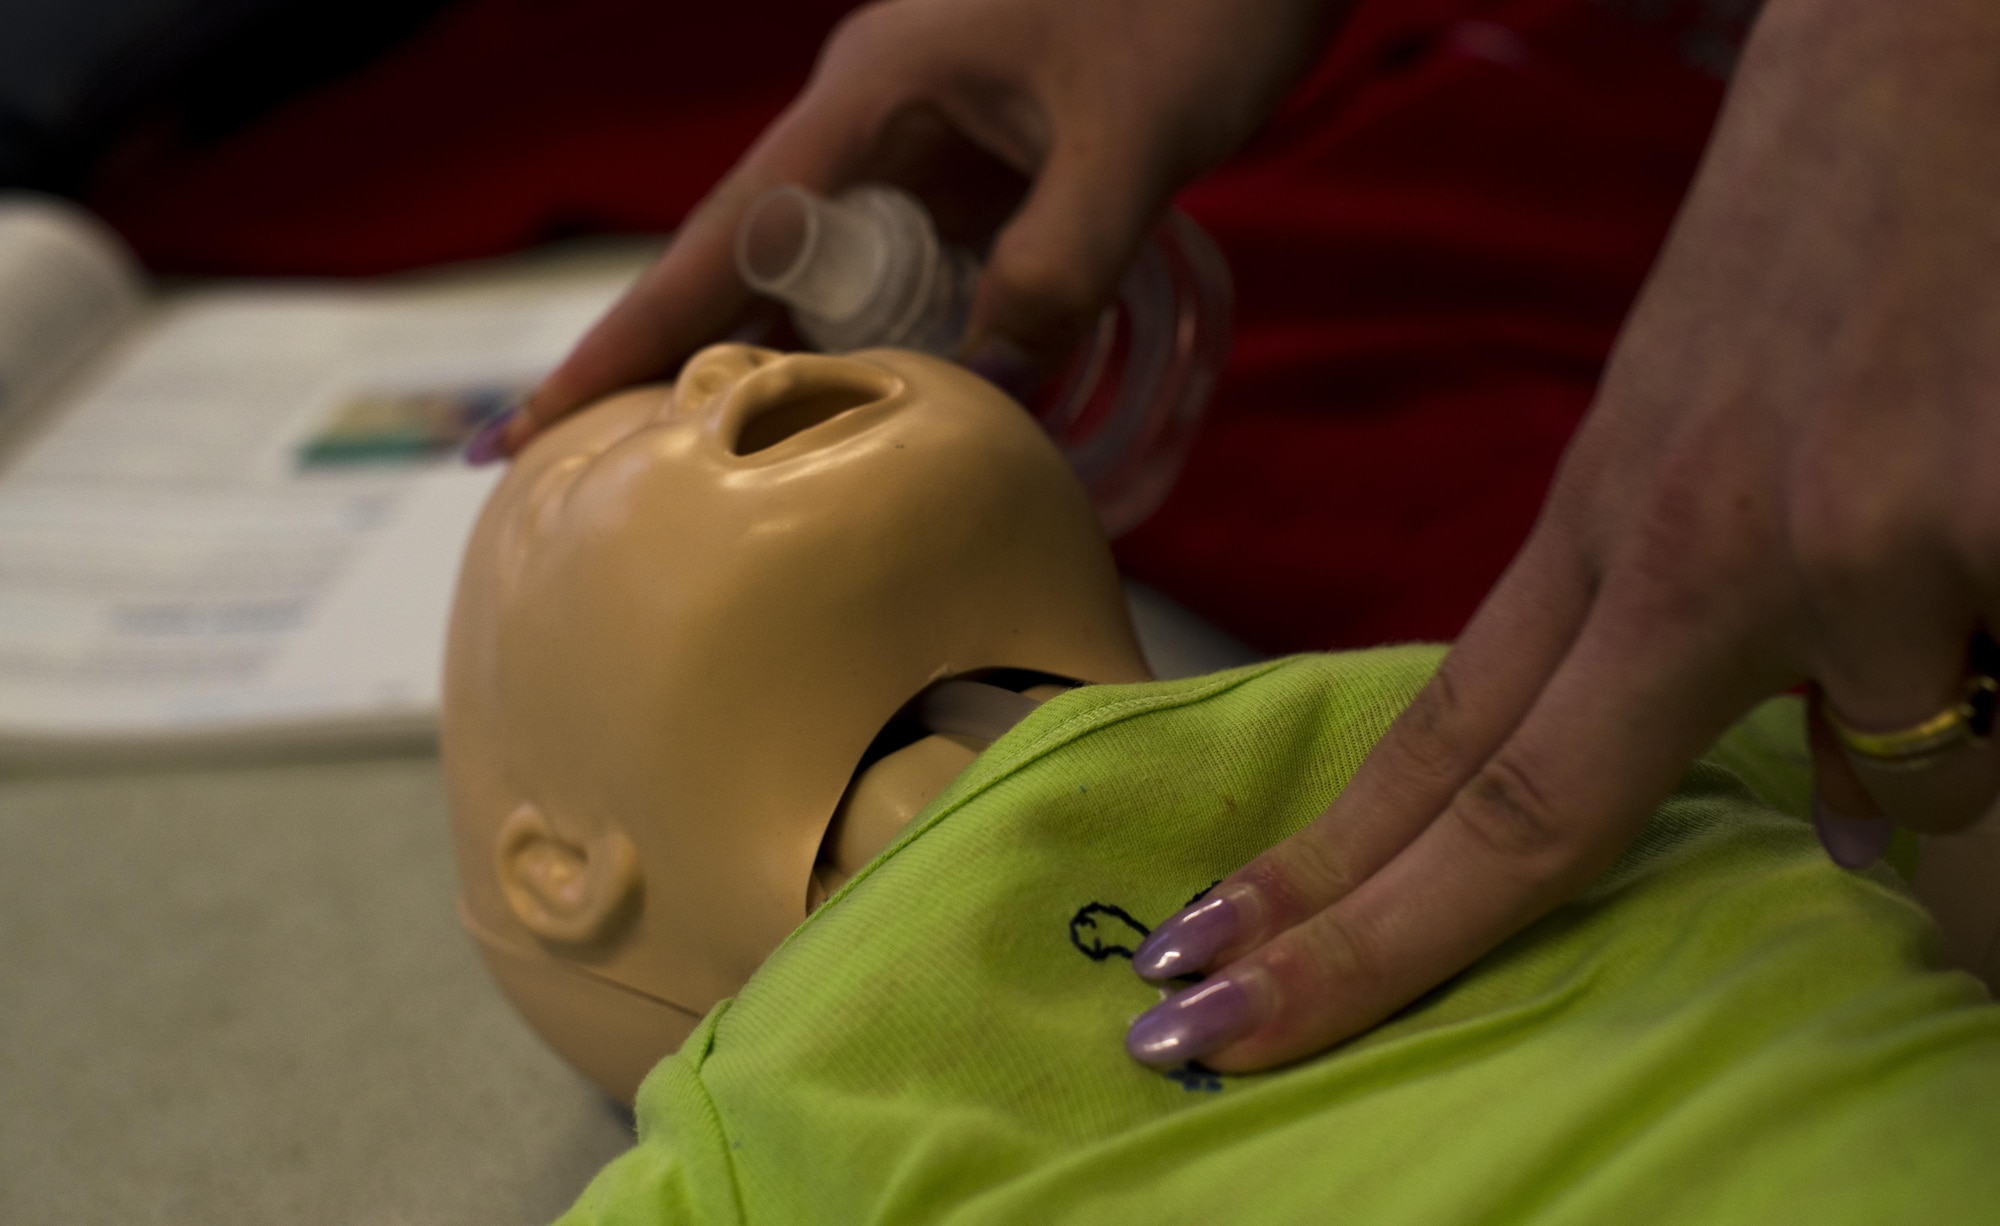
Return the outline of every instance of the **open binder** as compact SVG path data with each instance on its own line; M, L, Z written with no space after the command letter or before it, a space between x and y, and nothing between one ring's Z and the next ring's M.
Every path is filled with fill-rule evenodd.
M150 288L116 237L75 208L42 198L0 196L0 754L0 759L261 750L424 741L434 734L445 621L461 548L498 469L469 469L459 456L465 440L545 374L641 268L653 248L629 244L376 282L229 283Z

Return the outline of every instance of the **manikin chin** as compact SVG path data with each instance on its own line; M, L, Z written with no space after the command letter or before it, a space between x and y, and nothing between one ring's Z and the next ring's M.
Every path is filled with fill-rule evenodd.
M622 393L567 421L533 443L496 489L469 544L452 619L445 681L444 746L464 921L501 988L548 1042L606 1090L629 1103L645 1071L677 1046L709 1006L734 992L808 911L881 849L997 735L1063 685L1146 679L1108 548L1083 492L1028 414L987 383L948 363L898 350L829 357L722 344L692 358L675 384Z

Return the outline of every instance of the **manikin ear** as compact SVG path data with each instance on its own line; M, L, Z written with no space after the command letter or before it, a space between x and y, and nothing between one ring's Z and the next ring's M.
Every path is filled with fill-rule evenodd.
M635 910L642 890L636 851L624 833L611 825L580 843L562 836L537 806L523 802L500 828L495 850L498 875L511 910L530 931L548 941L570 945L603 944L617 937Z

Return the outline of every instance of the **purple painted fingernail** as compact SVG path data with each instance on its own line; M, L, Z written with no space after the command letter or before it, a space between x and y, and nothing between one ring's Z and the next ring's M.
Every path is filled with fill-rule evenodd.
M506 429L514 414L510 413L490 421L471 437L464 450L464 456L467 463L473 466L483 466L504 458L502 442Z
M1229 1044L1253 1027L1251 993L1234 977L1217 977L1175 994L1139 1017L1130 1027L1126 1041L1127 1054L1140 1063L1156 1067L1170 1067L1200 1057Z
M1201 971L1245 929L1245 909L1254 910L1255 902L1253 888L1239 884L1224 887L1167 919L1137 947L1132 958L1133 969L1144 979L1166 980Z
M1815 791L1812 802L1815 827L1823 846L1836 864L1850 870L1864 869L1880 859L1888 848L1895 831L1894 823L1884 818L1862 819L1848 817L1828 808Z

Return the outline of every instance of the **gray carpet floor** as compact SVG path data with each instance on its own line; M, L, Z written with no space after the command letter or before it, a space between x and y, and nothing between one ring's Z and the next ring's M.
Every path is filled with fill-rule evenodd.
M621 1113L546 1049L499 997L458 925L441 782L435 758L418 756L343 762L0 779L0 1223L524 1224L546 1222L567 1206L595 1170L631 1142Z

